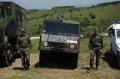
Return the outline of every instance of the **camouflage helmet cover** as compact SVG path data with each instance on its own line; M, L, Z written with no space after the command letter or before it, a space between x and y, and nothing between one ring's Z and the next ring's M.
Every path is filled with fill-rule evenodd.
M25 28L21 28L20 31L22 32L26 32L26 29Z

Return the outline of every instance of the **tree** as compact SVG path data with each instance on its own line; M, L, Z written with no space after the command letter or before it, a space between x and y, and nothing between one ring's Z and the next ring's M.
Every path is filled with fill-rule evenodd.
M91 19L95 19L96 17L96 15L92 13L89 13L89 17L90 15Z

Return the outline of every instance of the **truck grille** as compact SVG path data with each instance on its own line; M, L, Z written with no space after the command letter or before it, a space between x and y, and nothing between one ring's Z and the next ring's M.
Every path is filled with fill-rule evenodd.
M62 43L58 43L51 42L47 43L49 44L49 47L60 48L66 48L66 44Z

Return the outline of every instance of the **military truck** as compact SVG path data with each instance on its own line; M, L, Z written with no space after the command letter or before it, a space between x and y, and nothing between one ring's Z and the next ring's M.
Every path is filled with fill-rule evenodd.
M63 20L45 20L43 24L43 26L40 36L40 53L39 57L40 65L42 65L46 63L44 60L45 57L44 56L45 53L52 55L55 54L57 57L59 54L59 57L62 53L62 56L66 55L66 58L64 59L63 60L63 61L66 60L67 58L67 56L69 56L71 61L68 66L74 68L78 67L77 66L77 61L80 45L80 26L78 22L69 21L65 20L61 21Z
M0 1L0 64L2 63L3 65L8 66L11 64L12 64L12 61L14 54L15 56L15 52L17 52L17 48L16 41L18 35L20 34L19 29L22 28L26 28L26 20L25 13L25 9L24 9L18 5L12 2L2 1Z

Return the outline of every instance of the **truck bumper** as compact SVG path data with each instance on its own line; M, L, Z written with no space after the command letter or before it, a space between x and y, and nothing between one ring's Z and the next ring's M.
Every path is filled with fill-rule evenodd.
M42 51L46 53L55 53L53 52L58 53L79 53L79 50L68 49L64 49L58 48L60 49L56 48L54 48L44 47L39 50Z

